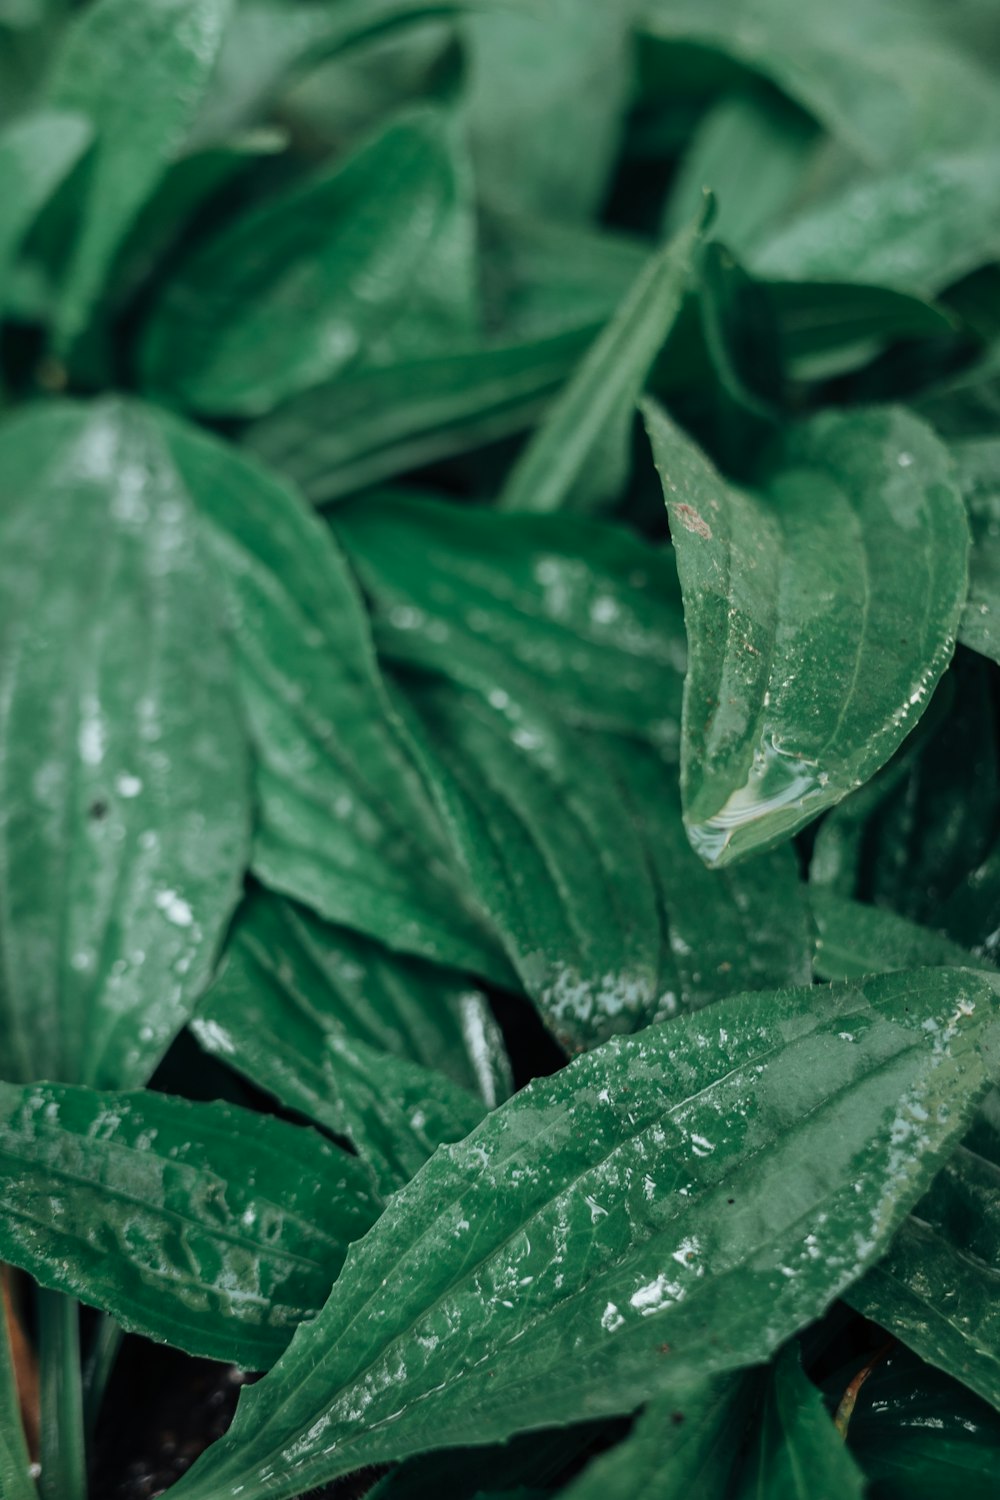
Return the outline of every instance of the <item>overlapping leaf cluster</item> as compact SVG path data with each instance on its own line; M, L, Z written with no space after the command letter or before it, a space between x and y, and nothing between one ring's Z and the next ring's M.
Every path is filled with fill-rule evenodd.
M380 1497L804 1497L994 1495L1000 1476L1000 1023L1000 784L996 706L1000 627L1000 44L990 1L489 0L0 0L0 1258L12 1268L0 1357L0 1497L81 1500L115 1483L116 1357L124 1333L264 1374L175 1492L186 1500L276 1500L359 1473L353 1492ZM40 1447L28 1451L33 1412L26 1335L40 1369Z

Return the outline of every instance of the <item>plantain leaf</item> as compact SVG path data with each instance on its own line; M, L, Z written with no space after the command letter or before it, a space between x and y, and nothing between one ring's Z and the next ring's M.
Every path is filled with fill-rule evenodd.
M442 114L423 108L395 121L346 159L238 218L192 254L170 282L149 317L141 350L145 383L154 392L202 413L259 416L297 393L334 378L382 336L407 305L453 222L456 198L464 194L464 176L456 165L450 122Z
M719 863L786 837L842 798L885 762L917 720L951 656L966 589L968 534L944 447L923 424L898 408L822 415L791 434L759 493L729 486L691 442L651 400L643 408L667 502L684 598L690 657L685 690L681 762L685 815L693 845L708 863Z
M97 0L72 20L55 57L47 95L53 107L81 113L93 124L96 140L84 204L84 215L61 290L56 319L57 345L64 353L83 332L102 293L115 252L182 145L205 93L233 4L231 0Z
M844 896L826 886L810 886L809 896L817 932L814 966L818 978L826 980L856 979L864 975L919 966L964 966L993 970L995 966L987 960L977 958L966 949L944 936L885 909L871 906Z
M382 1208L360 1164L310 1130L222 1104L196 1104L152 1092L102 1093L74 1086L0 1084L0 1173L5 1209L0 1229L0 1256L29 1271L41 1283L109 1311L124 1328L202 1355L264 1370L278 1358L300 1322L319 1309L343 1263L348 1244L371 1226Z
M823 1406L820 1394L802 1372L797 1345L790 1344L772 1366L741 1478L735 1492L739 1500L862 1500L865 1490L863 1474L848 1452L832 1420Z
M586 512L596 511L614 498L627 479L634 408L649 371L674 322L694 273L694 263L706 216L703 210L698 219L647 260L615 313L580 364L509 475L498 502L503 510L547 512L564 508Z
M0 1077L27 1082L42 1076L109 1087L144 1083L204 988L239 892L249 850L251 809L247 745L235 697L231 656L217 622L194 506L156 429L137 409L111 400L90 406L64 402L23 409L0 429L0 945L4 956L0 986Z
M518 1430L627 1411L655 1395L764 1359L876 1261L951 1146L993 1070L1000 1037L992 978L969 971L925 970L853 984L733 997L702 1013L611 1043L523 1090L460 1144L442 1149L391 1202L377 1226L353 1249L320 1317L300 1332L268 1378L242 1396L235 1423L176 1486L177 1500L211 1500L237 1484L246 1500L280 1500L363 1465L431 1448L501 1440Z
M512 515L388 493L362 499L339 510L333 524L372 602L375 642L383 658L441 673L486 696L492 691L556 708L572 722L643 735L671 747L677 743L681 681L686 655L677 573L668 551L645 544L618 527L580 517Z

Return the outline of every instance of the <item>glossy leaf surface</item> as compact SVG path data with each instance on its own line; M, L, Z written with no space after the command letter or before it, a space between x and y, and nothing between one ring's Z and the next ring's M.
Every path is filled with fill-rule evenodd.
M83 221L61 291L57 320L58 342L64 351L82 333L102 292L116 250L183 143L208 84L233 0L99 0L75 17L56 56L48 90L48 101L55 107L81 113L91 121L97 138L85 197Z
M332 378L357 359L364 346L380 336L402 310L453 211L455 195L460 192L446 119L426 109L397 121L345 160L238 219L211 239L182 266L152 314L144 339L143 364L146 382L155 391L206 414L263 415L280 401Z
M483 694L538 701L576 722L645 735L660 743L675 745L686 651L676 568L668 551L645 544L620 528L580 518L510 515L389 493L362 499L337 511L333 525L372 603L375 642L382 657L444 674Z
M635 406L651 366L673 324L693 274L696 249L701 239L703 213L698 222L682 231L647 261L614 315L578 367L508 477L498 503L510 511L549 512L565 508L587 513L601 509L622 487L628 475L630 442Z
M681 760L685 815L693 844L706 861L716 864L788 836L873 774L916 722L951 656L966 589L968 536L960 495L952 482L948 454L927 427L899 409L821 415L792 434L760 493L731 487L658 406L646 403L646 420L665 494L685 602L689 650Z
M401 747L375 662L363 607L349 570L330 532L297 495L261 468L196 429L160 413L156 419L201 518L234 648L243 711L254 747L258 817L254 867L264 882L310 905L327 918L354 926L396 947L492 973L499 965L480 917L469 912L449 874L443 836L417 775Z
M861 1471L849 1454L817 1390L802 1372L798 1348L793 1344L787 1347L774 1363L765 1388L761 1409L754 1421L754 1434L736 1492L740 1500L861 1500L866 1489Z
M0 1090L0 1173L4 1202L0 1249L4 1259L29 1271L40 1282L111 1312L123 1327L199 1354L256 1369L268 1368L285 1348L297 1325L322 1305L351 1241L367 1231L381 1209L361 1164L314 1132L222 1104L197 1104L149 1092L106 1094L81 1088L40 1085L22 1088L2 1083Z
M0 802L0 945L5 953L0 991L0 1076L26 1082L41 1077L116 1087L144 1083L204 988L239 892L249 850L251 809L247 745L235 696L230 652L214 613L213 591L191 499L156 428L136 407L110 402L41 404L10 419L0 433Z
M766 1358L876 1259L954 1141L996 1061L996 991L987 977L966 971L924 970L855 984L733 997L705 1013L609 1043L518 1094L459 1145L445 1148L393 1199L377 1226L352 1252L319 1319L301 1331L270 1376L243 1397L234 1425L177 1486L178 1500L213 1500L228 1485L241 1484L247 1500L291 1495L357 1467L432 1447L495 1441L521 1429L630 1410L653 1395ZM725 1336L706 1341L706 1324Z

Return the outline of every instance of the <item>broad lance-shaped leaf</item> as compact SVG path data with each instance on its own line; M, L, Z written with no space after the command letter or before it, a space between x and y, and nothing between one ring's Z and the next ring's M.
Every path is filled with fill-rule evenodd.
M325 917L371 934L395 948L422 953L509 983L510 971L478 912L471 909L452 872L445 836L412 764L403 750L377 668L363 606L348 567L329 530L291 490L231 448L162 412L132 406L135 420L155 426L199 517L233 644L243 711L254 747L258 820L254 868L264 882L312 906Z
M817 930L814 968L818 977L827 980L859 978L864 975L919 966L967 966L993 972L996 966L988 960L979 958L941 934L912 922L891 911L853 900L823 886L809 886L809 899Z
M440 228L448 225L465 178L456 169L448 117L424 110L405 115L343 162L240 217L209 240L181 266L152 311L143 340L141 359L145 385L175 402L212 415L260 416L288 397L335 377L381 335L406 306L427 260L435 255Z
M847 1450L818 1392L802 1371L798 1348L793 1342L781 1353L771 1370L764 1393L761 1410L755 1419L753 1436L735 1492L736 1500L861 1500L866 1491L863 1474Z
M214 583L206 565L192 501L154 425L114 401L91 406L52 402L20 412L0 429L0 943L0 1077L27 1082L40 1077L120 1087L144 1083L204 988L241 888L251 834L250 768L229 649L214 614Z
M955 442L950 446L956 465L957 481L967 503L972 534L968 599L959 629L961 643L1000 663L1000 439L986 438Z
M8 274L20 242L51 195L82 155L92 138L92 129L82 115L51 110L34 112L5 126L0 133L0 198L4 205L0 228L0 307L5 299Z
M314 504L323 505L405 472L474 449L529 427L542 413L594 336L592 323L546 337L490 344L480 342L411 356L393 363L346 371L336 380L295 397L243 433L243 443L294 481Z
M458 1140L511 1090L502 1040L484 997L447 971L394 955L355 933L326 927L276 897L256 892L241 909L218 978L203 998L191 1028L202 1046L295 1110L351 1141L387 1194L408 1180L441 1142Z
M9 1336L10 1325L5 1306L0 1305L0 1492L6 1500L38 1500L38 1494L31 1476L31 1462L22 1422L19 1398Z
M686 646L676 570L671 552L647 544L615 525L568 516L505 515L488 508L464 506L392 492L365 497L338 509L332 523L372 603L375 643L382 658L439 672L481 693L538 701L576 723L642 735L673 748L677 741Z
M565 508L584 512L597 510L613 499L627 479L634 408L650 369L673 324L691 280L706 215L702 212L698 220L650 257L607 326L603 330L556 401L508 477L498 502L502 510L548 512Z
M655 1395L768 1358L793 1332L813 1319L878 1257L954 1142L996 1064L1000 1030L991 978L965 970L924 970L852 984L743 995L632 1037L618 1038L514 1096L462 1143L441 1149L389 1205L373 1230L353 1248L320 1316L301 1330L273 1372L242 1397L233 1427L176 1486L177 1500L213 1500L236 1484L245 1500L282 1500L358 1467L432 1448L500 1441L517 1431L628 1411Z
M654 402L643 407L667 504L685 604L690 661L685 686L681 765L685 816L693 845L707 862L717 864L787 837L866 780L890 755L916 722L951 656L967 584L968 528L945 448L922 422L898 408L820 415L791 433L758 493L732 487Z
M80 112L93 123L96 141L83 207L83 222L72 251L57 310L57 345L65 352L86 327L110 269L114 254L183 142L206 90L233 5L231 0L97 0L71 22L56 53L47 100L56 107Z
M515 701L503 692L492 700L429 675L407 674L397 699L421 765L478 901L489 914L522 983L552 1033L568 1048L589 1047L616 1031L632 1031L657 1015L660 942L655 890L628 808L601 758L576 731L539 704Z
M124 1328L214 1359L230 1360L252 1370L271 1367L299 1324L321 1306L342 1265L348 1244L366 1232L382 1210L362 1164L309 1129L218 1103L198 1104L152 1092L102 1093L75 1086L0 1084L0 1176L4 1205L0 1234L0 1257L29 1271L41 1283L111 1312Z
M743 1445L760 1378L756 1373L720 1376L694 1385L688 1394L669 1393L652 1400L625 1440L593 1461L576 1481L560 1492L561 1500L694 1500L725 1500Z

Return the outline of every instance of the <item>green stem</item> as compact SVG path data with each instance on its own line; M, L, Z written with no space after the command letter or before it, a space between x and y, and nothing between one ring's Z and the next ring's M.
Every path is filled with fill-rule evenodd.
M30 1476L30 1460L22 1424L17 1388L10 1350L8 1327L3 1302L0 1298L0 1495L6 1500L38 1500L37 1492Z
M41 1288L38 1301L41 1422L40 1444L41 1474L39 1484L42 1500L86 1500L87 1491L80 1354L79 1307L75 1299Z
M124 1335L121 1327L109 1314L102 1314L85 1365L83 1379L83 1404L85 1433L88 1443L93 1436L103 1399Z

